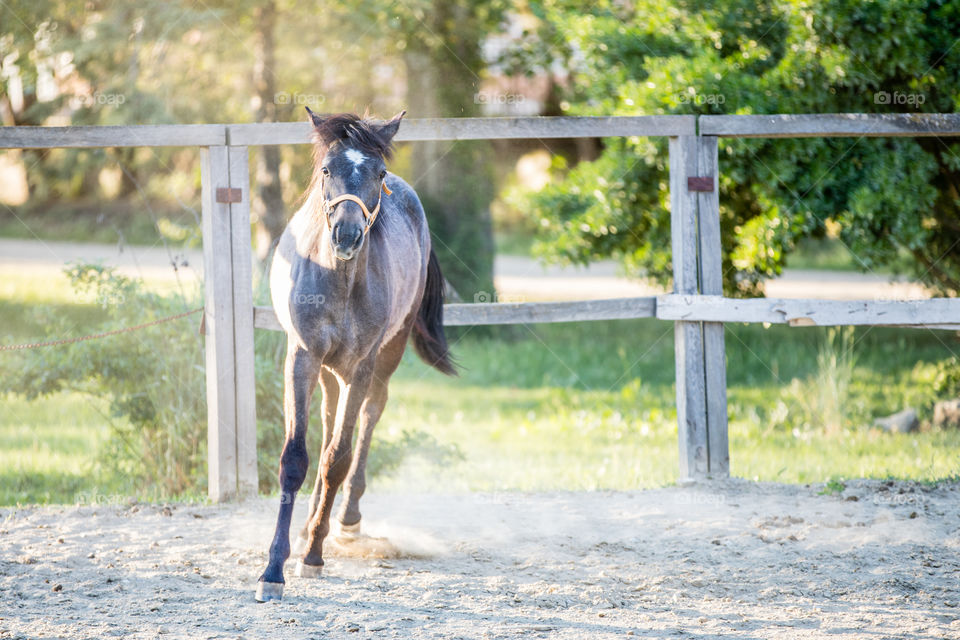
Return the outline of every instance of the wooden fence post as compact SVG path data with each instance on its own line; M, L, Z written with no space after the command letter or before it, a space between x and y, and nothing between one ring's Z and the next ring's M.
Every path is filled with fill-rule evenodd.
M204 313L208 423L208 496L215 501L223 501L235 496L237 487L236 432L236 397L234 347L234 320L230 204L217 197L219 190L229 186L229 168L228 149L225 145L201 148L202 212L202 240L203 244L205 308Z
M719 212L718 155L718 138L714 136L697 136L698 176L712 181L709 190L697 191L699 232L700 293L707 295L723 295L723 283L721 235ZM722 477L729 475L729 454L726 393L726 369L724 324L716 322L702 322L705 372L706 411L708 443L708 471L711 476Z
M239 191L239 201L234 197L230 205L232 261L234 337L234 352L236 400L237 493L241 497L256 496L258 492L257 439L255 380L253 293L250 211L250 191L248 146L229 146L229 184L231 189Z
M213 501L220 501L256 493L257 488L252 279L250 235L248 158L246 147L211 146L201 149L203 255L204 259L206 381L208 413L208 494Z
M680 467L679 477L681 482L705 477L709 471L703 340L701 322L675 321L675 336L676 389ZM675 294L696 294L698 290L698 269L697 194L691 191L688 179L697 176L698 157L696 136L687 135L669 138L672 256Z

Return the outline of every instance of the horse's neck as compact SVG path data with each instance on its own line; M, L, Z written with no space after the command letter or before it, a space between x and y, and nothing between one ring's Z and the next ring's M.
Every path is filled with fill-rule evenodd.
M337 291L343 294L348 299L355 288L364 284L366 280L368 260L368 244L369 238L365 239L363 244L354 257L349 260L341 260L336 257L332 248L331 233L323 224L324 231L321 235L313 259L325 268L325 272L336 284Z

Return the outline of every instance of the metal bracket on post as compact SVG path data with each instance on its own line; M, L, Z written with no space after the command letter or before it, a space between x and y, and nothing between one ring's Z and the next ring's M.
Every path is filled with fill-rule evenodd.
M712 177L688 177L687 180L688 190L696 192L714 192L714 178Z
M221 187L216 189L216 201L219 203L238 203L242 202L242 188L227 188Z

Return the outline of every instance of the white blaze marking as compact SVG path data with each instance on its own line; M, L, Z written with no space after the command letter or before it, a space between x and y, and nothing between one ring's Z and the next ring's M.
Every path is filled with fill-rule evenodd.
M354 171L357 171L366 159L366 157L360 152L355 149L349 149L345 151L345 155L354 165Z

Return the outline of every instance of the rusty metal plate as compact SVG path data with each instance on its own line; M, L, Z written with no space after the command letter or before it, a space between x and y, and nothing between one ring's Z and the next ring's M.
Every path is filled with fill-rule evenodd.
M714 191L714 177L688 177L688 190L699 192L710 192Z
M217 188L216 193L216 201L219 203L237 203L242 202L242 190L239 188Z

